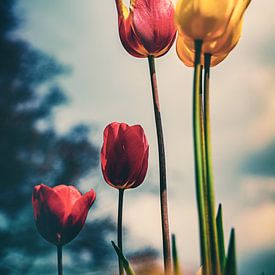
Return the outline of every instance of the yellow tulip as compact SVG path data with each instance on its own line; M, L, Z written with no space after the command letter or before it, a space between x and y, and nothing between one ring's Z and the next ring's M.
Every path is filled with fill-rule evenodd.
M177 54L178 56L185 65L189 67L193 67L194 65L194 61L195 55L194 50L191 50L195 47L193 45L191 49L190 46L192 42L190 41L185 40L183 36L182 35L178 35L176 44L176 48ZM226 58L228 54L226 54L228 53L219 55L215 56L212 56L210 66L213 67L217 65L221 62ZM201 58L201 64L204 64L204 56L202 53Z
M230 19L233 13L235 5L238 0L179 0L176 6L175 17L179 32L183 35L187 36L190 40L200 40L207 41L215 39L223 35L228 25Z
M223 34L217 38L206 41L203 41L202 50L202 56L205 54L209 54L212 56L211 61L211 65L212 67L218 64L226 58L231 51L237 44L241 36L243 21L243 15L251 0L237 0L230 17L227 25ZM180 32L177 41L177 53L179 57L184 63L187 66L193 66L194 58L194 39L187 36ZM201 64L204 64L203 59L202 57Z
M243 16L246 9L251 1L252 0L238 0L235 7L227 27L225 33L220 37L214 40L204 43L203 47L203 51L204 53L208 53L214 55L222 55L227 53L227 54L235 47L239 40L241 36L243 21Z

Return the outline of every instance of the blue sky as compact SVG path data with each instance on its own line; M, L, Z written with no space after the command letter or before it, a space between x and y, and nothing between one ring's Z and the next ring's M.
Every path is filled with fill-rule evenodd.
M95 127L90 138L101 146L103 128L112 121L122 121L131 124L141 124L145 129L151 149L150 156L149 173L144 184L138 190L126 192L125 223L132 238L128 243L128 247L138 247L146 244L161 249L161 243L157 175L157 162L156 141L147 63L145 59L136 59L126 53L121 44L118 35L115 1L63 0L48 1L38 0L21 0L17 8L18 13L23 17L23 24L19 35L35 46L54 56L60 61L71 66L72 74L60 80L70 99L69 104L57 110L55 120L57 129L61 132L68 130L75 123L84 122ZM237 46L225 61L212 70L211 91L213 153L217 202L223 202L226 238L232 225L236 228L238 252L244 264L250 265L249 258L275 249L275 184L274 173L265 173L266 165L275 164L275 150L273 145L275 138L275 62L274 53L275 5L271 0L252 1L246 15L242 38ZM157 69L167 153L171 230L176 233L180 249L180 256L186 267L198 266L199 257L198 248L197 217L195 198L193 163L191 104L192 70L185 67L177 57L174 46L167 55L157 60ZM82 186L87 189L94 184L99 194L98 199L99 206L95 216L111 214L115 217L117 192L105 184L98 169ZM242 274L246 275L247 271L240 265Z

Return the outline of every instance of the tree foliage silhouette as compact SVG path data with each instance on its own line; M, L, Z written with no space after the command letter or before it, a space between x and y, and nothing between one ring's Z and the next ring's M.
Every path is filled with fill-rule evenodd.
M67 67L59 63L52 57L33 47L28 43L17 38L14 34L20 25L14 10L17 0L0 0L0 183L1 187L0 198L0 274L41 274L37 270L37 258L43 263L43 274L50 274L52 266L47 264L46 256L54 250L52 246L47 244L37 233L34 225L31 204L31 195L33 186L42 182L49 185L64 184L77 184L80 179L88 175L94 167L98 165L98 148L89 141L89 128L84 125L77 125L68 133L64 135L56 134L53 123L53 112L56 107L65 103L66 98L58 82L59 77L69 72ZM106 236L115 230L111 219L97 220L94 225L88 223L80 242L75 242L73 248L89 254L91 258L97 259L99 255L105 255L98 260L91 263L104 265L104 261L108 260L109 251L106 247ZM97 237L93 237L93 243L88 250L82 244L89 238L89 234ZM77 255L80 259L81 252Z

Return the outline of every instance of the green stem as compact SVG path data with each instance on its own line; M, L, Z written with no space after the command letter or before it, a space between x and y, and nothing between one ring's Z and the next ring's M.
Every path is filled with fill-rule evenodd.
M117 238L118 246L121 252L122 253L123 253L122 236L122 226L123 208L123 203L124 189L120 189L119 191L118 208L118 213L117 230ZM119 257L118 256L119 270L119 274L122 275L124 274L123 267L123 265Z
M62 256L62 247L61 245L57 245L57 255L58 271L58 275L63 275L63 271Z
M205 54L205 60L204 88L204 124L205 151L206 171L206 189L207 201L208 217L209 233L211 261L212 273L217 275L221 275L221 270L219 256L217 229L215 215L216 215L215 204L214 186L212 158L211 143L210 115L210 101L209 90L210 74L211 54Z
M194 70L193 93L193 124L194 146L195 173L196 183L196 191L198 211L199 221L200 248L201 254L201 264L203 268L203 275L210 274L209 269L209 262L207 250L207 234L206 229L205 210L204 197L204 193L203 164L203 147L201 121L201 112L202 108L201 99L201 66L200 61L202 44L202 40L195 40L195 53Z
M202 154L202 161L203 189L203 195L204 205L205 213L204 211L205 219L205 226L206 234L205 239L206 237L207 256L205 256L209 259L208 262L208 269L211 274L212 274L212 262L210 250L210 245L211 241L210 239L211 233L210 235L209 216L209 207L207 203L208 196L207 177L206 155L205 127L204 116L204 99L203 84L202 86L203 80L203 67L201 64L200 79L200 123L202 146L201 150Z
M172 249L173 263L173 267L174 273L172 274L176 275L180 275L180 269L178 257L176 241L176 238L174 234L172 234Z
M160 195L161 215L162 231L163 249L163 253L165 274L170 275L172 272L172 263L170 241L169 225L168 212L168 201L167 196L166 175L165 152L164 144L164 140L162 126L160 108L157 85L155 65L154 56L148 56L148 60L149 66L151 83L155 120L157 136L158 145L159 163L160 189Z

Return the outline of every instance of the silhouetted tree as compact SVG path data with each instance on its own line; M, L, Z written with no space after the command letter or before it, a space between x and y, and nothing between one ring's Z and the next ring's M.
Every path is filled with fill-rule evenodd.
M84 125L78 125L65 135L57 135L53 125L53 111L55 107L65 103L66 99L57 78L68 73L69 69L65 66L60 64L52 57L34 48L26 42L15 37L14 32L18 28L19 23L13 9L17 1L13 0L0 0L0 186L0 274L51 274L56 266L47 264L51 258L51 252L55 251L53 247L45 242L37 233L34 225L31 204L31 195L33 186L42 182L49 185L64 184L77 184L81 178L88 175L94 167L98 165L98 148L89 141L89 129ZM71 247L89 255L84 257L91 259L88 264L81 260L81 252L77 256L79 261L90 268L91 264L103 266L112 250L107 248L106 237L116 229L110 219L99 220L94 224L88 224L80 240ZM38 271L39 267L44 269L42 273Z

